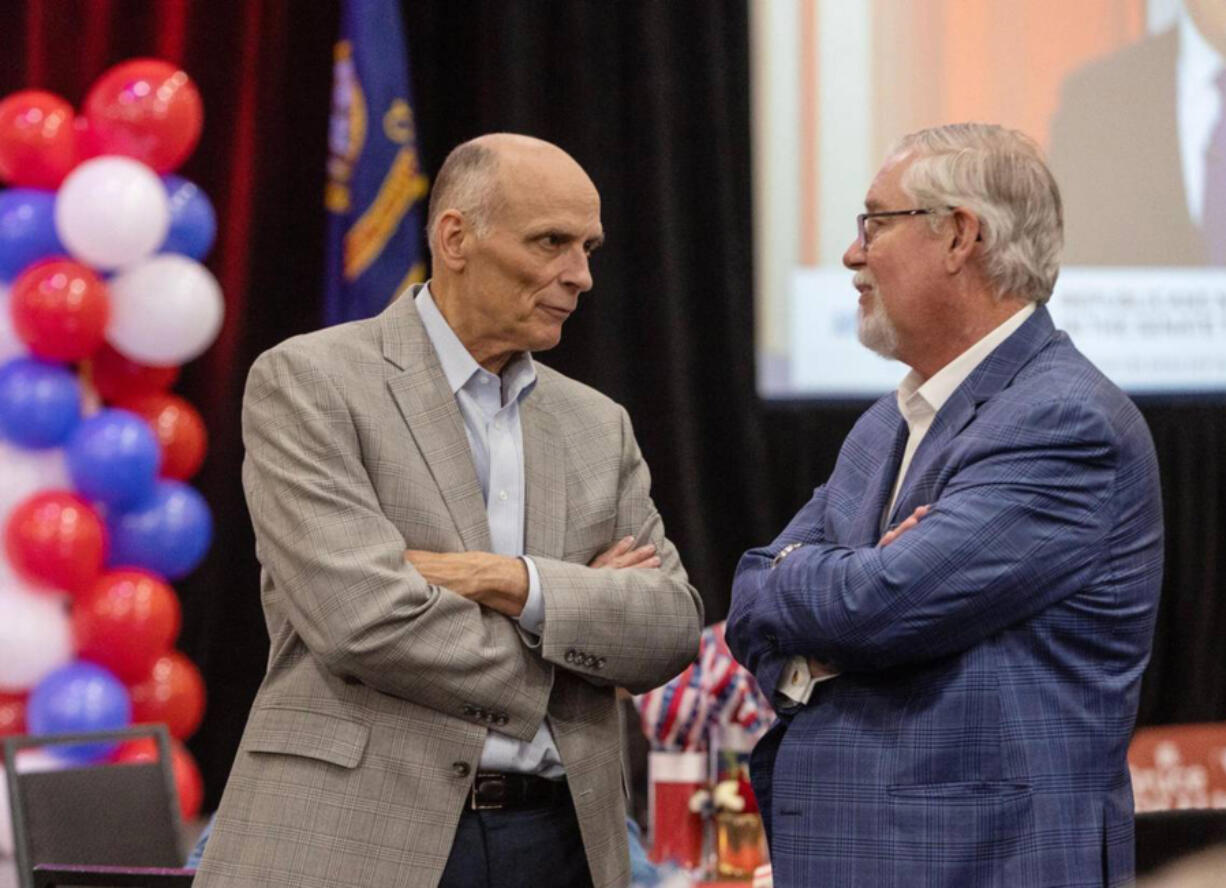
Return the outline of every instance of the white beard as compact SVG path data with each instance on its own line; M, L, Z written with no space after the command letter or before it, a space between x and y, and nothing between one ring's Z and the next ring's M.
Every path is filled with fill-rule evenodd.
M855 277L856 285L867 284L871 286L867 306L861 305L858 310L858 323L857 330L858 338L862 345L881 356L890 359L896 358L899 341L898 330L883 308L876 285L869 276L862 272L858 272Z

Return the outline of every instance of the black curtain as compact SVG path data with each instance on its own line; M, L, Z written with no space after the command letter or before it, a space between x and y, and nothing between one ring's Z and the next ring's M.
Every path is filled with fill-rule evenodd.
M754 391L748 36L748 4L739 0L404 0L422 165L432 175L451 146L480 133L506 129L540 136L563 146L587 169L601 191L607 244L594 261L595 287L544 362L609 394L627 407L653 474L655 498L713 621L725 616L735 561L744 549L772 538L831 470L843 439L863 406L766 405ZM180 645L204 670L210 701L204 725L190 745L207 777L206 808L215 807L268 652L252 537L240 490L239 396L247 368L260 350L319 324L324 228L322 197L332 47L339 17L337 0L164 0L188 17L182 62L202 87L208 120L202 146L185 171L218 200L223 223L245 213L209 263L225 282L232 315L224 343L188 370L178 390L203 407L213 446L199 483L216 512L217 540L203 568L179 585L186 619ZM1141 720L1148 723L1226 719L1226 604L1221 603L1225 490L1226 407L1219 403L1143 405L1158 446L1166 501L1168 560L1153 660L1143 692ZM30 0L21 7L39 6L52 62L74 46L74 33L109 19L114 38L96 51L104 64L158 50L145 3L135 0ZM51 64L52 83L26 83L15 69L4 72L3 94L26 86L49 86L71 94L99 72L81 72L70 88L61 69ZM255 186L244 198L243 175Z

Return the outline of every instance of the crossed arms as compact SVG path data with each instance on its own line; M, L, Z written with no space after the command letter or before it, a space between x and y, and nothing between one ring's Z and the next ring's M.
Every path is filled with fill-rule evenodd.
M825 528L828 489L823 485L770 546L747 552L737 569L726 636L736 657L754 672L763 688L775 688L789 656L809 656L840 671L876 671L957 653L1091 584L1112 519L1106 505L1114 486L1119 454L1115 435L1105 417L1087 406L1066 402L1036 404L1007 429L984 431L984 440L949 479L925 514L876 546L848 547L830 539ZM773 556L792 541L804 544L772 569Z
M328 370L300 349L282 346L262 356L252 368L244 401L243 430L247 453L243 475L261 563L273 582L265 607L283 616L320 664L333 673L439 711L459 715L464 704L502 711L510 718L498 730L523 740L531 739L544 715L554 668L567 668L595 684L640 688L662 683L693 657L701 625L701 605L658 521L651 539L652 552L609 551L587 566L535 557L546 599L546 619L539 649L527 646L506 614L521 606L522 578L511 575L523 562L482 553L467 553L467 558L415 551L406 556L404 535L385 513L363 460L362 445L349 406ZM655 514L649 496L650 477L625 419L615 533L625 535L646 524ZM601 670L567 661L565 654L579 640L603 656Z

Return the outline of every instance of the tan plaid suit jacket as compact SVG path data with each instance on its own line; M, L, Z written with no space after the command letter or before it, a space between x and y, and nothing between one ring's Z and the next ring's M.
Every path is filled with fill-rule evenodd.
M197 888L228 886L436 886L490 726L528 741L546 713L566 769L595 886L626 885L629 875L614 685L640 692L663 682L683 668L696 652L703 610L649 496L649 476L624 409L595 391L538 364L538 384L521 405L526 479L525 552L535 558L545 596L545 622L539 648L528 647L513 621L425 580L402 559L405 548L445 551L490 550L486 512L460 413L408 292L379 316L290 339L258 358L250 374L243 405L244 481L262 568L262 597L271 643L268 672L255 700L199 874ZM663 560L661 569L591 569L585 564L619 537L647 526Z

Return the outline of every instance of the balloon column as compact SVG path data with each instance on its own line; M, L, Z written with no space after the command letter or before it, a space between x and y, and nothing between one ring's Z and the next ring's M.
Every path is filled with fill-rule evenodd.
M205 556L211 537L211 516L205 500L187 483L206 457L206 429L194 406L170 392L180 366L206 350L220 331L224 304L218 282L201 263L216 237L216 217L206 194L174 171L196 147L203 120L201 96L187 74L169 62L137 58L106 71L87 92L80 114L60 96L37 90L18 91L0 101L0 231L0 525L5 551L0 560L0 734L76 732L119 728L131 723L164 722L175 739L174 768L186 817L194 816L200 804L200 774L181 742L199 726L204 706L204 684L194 664L173 648L180 626L180 607L170 582L188 575ZM67 760L139 760L148 751L77 746L57 754Z

